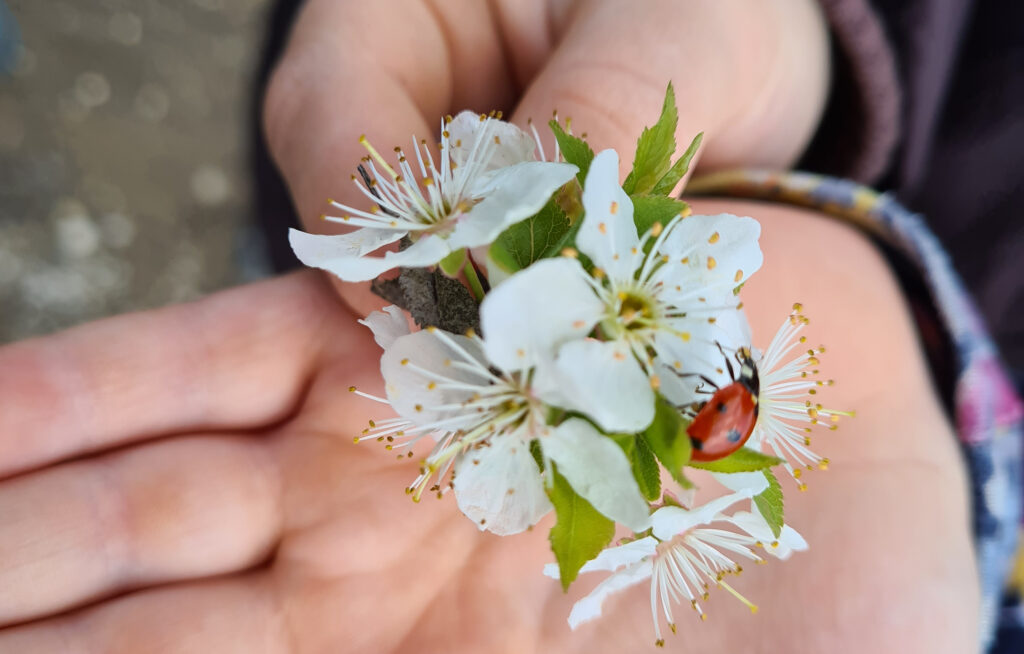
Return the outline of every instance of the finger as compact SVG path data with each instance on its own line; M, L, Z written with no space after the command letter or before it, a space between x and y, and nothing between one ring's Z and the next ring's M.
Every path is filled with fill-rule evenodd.
M0 652L101 652L105 654L189 654L212 652L219 654L282 654L298 651L290 647L287 625L273 605L274 599L265 575L255 575L196 582L135 593L74 614L0 631Z
M619 2L581 3L556 26L562 39L526 93L514 116L517 122L548 117L554 109L572 120L576 133L586 132L594 149L616 148L627 165L643 127L657 120L668 80L674 83L680 116L675 139L680 152L698 132L706 132L701 163L709 168L733 165L786 166L796 159L813 133L824 102L828 62L826 31L815 2L737 2L661 0L645 3L643 11L625 11Z
M289 186L300 217L309 232L339 233L345 230L318 218L328 207L328 197L362 209L368 202L349 181L366 149L357 142L364 133L379 151L387 153L394 145L409 149L412 137L435 139L441 117L454 109L475 108L484 111L510 102L511 86L499 43L486 3L464 0L429 5L424 2L337 2L333 0L310 0L294 29L288 49L272 78L265 105L265 127L270 148ZM364 314L382 303L368 292L368 284L339 284L343 296L357 312Z
M277 540L282 522L277 468L262 441L237 436L180 438L143 446L91 460L72 463L0 483L0 589L0 626L53 614L124 589L238 571L263 560Z
M305 273L222 293L192 304L104 320L52 336L0 348L0 476L80 454L162 434L218 428L243 428L271 423L284 417L297 402L323 341L322 323L333 320L347 326L328 288L317 275Z

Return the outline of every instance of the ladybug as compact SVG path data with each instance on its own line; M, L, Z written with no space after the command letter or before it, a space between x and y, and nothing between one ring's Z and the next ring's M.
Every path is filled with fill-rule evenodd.
M732 383L722 387L702 376L705 382L715 389L709 400L695 404L687 411L694 417L687 429L693 447L691 459L695 461L712 461L726 457L741 448L751 436L758 417L758 402L760 383L757 369L749 349L741 348L734 354L740 370L737 378L732 363L720 346Z

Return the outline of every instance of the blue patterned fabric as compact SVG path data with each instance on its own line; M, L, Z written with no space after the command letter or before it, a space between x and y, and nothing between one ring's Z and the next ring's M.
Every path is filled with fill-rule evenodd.
M953 352L952 371L952 413L971 480L974 537L982 591L980 648L992 654L1024 653L1024 559L1014 564L1021 538L1024 454L1022 423L1024 409L1002 364L995 347L971 299L941 245L920 216L904 208L894 198L846 180L805 173L744 170L718 173L692 181L686 192L754 198L794 204L815 209L857 225L902 255L918 272L930 298L908 298L919 305L914 312L922 333L948 333ZM933 357L949 359L948 349L932 353Z

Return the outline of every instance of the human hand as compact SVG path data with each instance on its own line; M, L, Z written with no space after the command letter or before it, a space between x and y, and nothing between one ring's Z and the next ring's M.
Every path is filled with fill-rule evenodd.
M539 571L552 558L542 528L507 539L480 532L458 512L451 498L414 505L403 492L418 463L350 439L385 408L346 392L350 384L379 392L378 348L318 273L307 272L217 295L195 304L113 319L0 350L0 652L290 654L634 651L652 640L647 590L639 587L614 599L602 619L570 633L565 616L589 582L583 577L567 596ZM825 364L840 378L827 399L833 406L858 409L858 416L819 443L833 468L810 479L810 492L787 494L787 519L810 541L811 551L746 572L733 585L762 607L757 616L713 588L707 623L683 621L665 648L689 652L966 652L976 647L977 595L962 469L951 434L932 393L907 312L885 264L862 236L810 213L780 207L706 201L694 203L695 211L748 213L763 221L765 265L748 286L747 308L757 339L767 339L794 299L802 300L813 318L809 333L830 345Z
M825 27L816 0L646 0L640 4L616 0L498 0L484 3L475 0L354 2L331 0L307 0L291 35L290 44L273 77L265 103L265 126L270 147L288 182L300 216L308 231L326 233L336 226L318 219L331 196L354 206L365 206L365 200L348 181L364 151L357 141L362 133L380 148L410 144L410 136L435 137L441 116L468 108L483 112L501 108L522 126L532 116L546 136L545 123L555 108L587 136L595 149L616 148L628 163L641 128L657 119L668 80L675 83L680 115L676 138L683 148L700 130L706 133L700 160L703 169L739 165L785 167L793 163L815 131L827 87L828 53ZM341 294L361 315L381 305L364 284L338 284Z

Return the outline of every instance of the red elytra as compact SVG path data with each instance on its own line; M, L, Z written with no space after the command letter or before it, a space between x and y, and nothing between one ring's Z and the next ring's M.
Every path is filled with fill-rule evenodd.
M705 462L724 458L741 448L751 436L758 417L759 380L757 370L748 350L744 348L735 353L740 367L739 379L734 375L731 363L726 356L726 363L733 382L725 387L717 388L709 400L698 405L696 415L687 429L693 448L691 458L695 461Z

